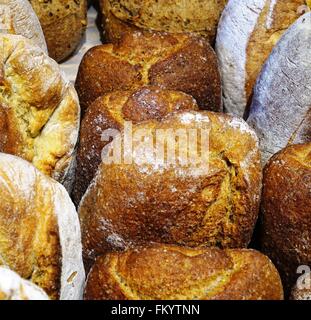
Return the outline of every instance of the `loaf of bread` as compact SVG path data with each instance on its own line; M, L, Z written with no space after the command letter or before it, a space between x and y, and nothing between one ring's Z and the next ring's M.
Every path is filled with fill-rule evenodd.
M122 134L105 147L102 153L102 162L92 183L80 203L79 214L82 225L82 234L85 259L90 261L109 250L117 250L152 242L156 242L194 246L246 247L250 240L258 213L259 199L261 188L261 168L257 137L243 120L222 114L209 112L184 111L168 115L161 121L151 120L132 126L132 148L128 146L128 135ZM124 153L123 159L112 161L106 155L117 154L118 140ZM156 141L156 146L150 147L142 142L141 133L146 133L145 143Z
M311 52L311 13L307 13L298 20L283 36L274 49L264 66L255 88L248 122L255 130L259 138L264 164L273 155L290 144L311 142L311 62L310 58Z
M49 300L47 294L40 288L31 282L23 279L16 273L4 267L0 267L0 301L3 300Z
M77 95L73 86L67 81L59 70L59 66L38 47L33 45L30 40L16 35L8 35L0 34L0 81L0 152L17 155L33 163L38 169L62 183L69 189L73 178L74 152L78 136L80 120L80 109Z
M71 55L78 46L82 38L86 28L87 22L87 0L51 0L47 1L37 0L29 0L39 19L45 36L50 56L57 61L61 61Z
M117 44L110 44L94 47L87 52L81 63L77 77L76 86L79 96L82 110L85 111L90 104L98 97L116 90L128 90L138 88L144 85L156 85L166 89L182 91L193 96L201 108L216 111L221 111L221 85L216 56L209 44L204 39L184 34L174 35L163 33L135 32L126 36Z
M247 105L251 100L254 85L264 63L268 57L271 51L284 32L303 13L310 10L311 6L311 2L304 0L230 0L224 11L218 27L216 46L216 50L219 60L223 85L224 101L225 109L229 112L238 115L243 116ZM292 47L287 48L294 52L296 44L291 43ZM278 77L279 71L274 75Z
M283 294L281 280L275 267L268 258L256 251L243 249L229 250L222 250L214 248L208 249L192 249L174 246L162 245L154 245L121 253L111 253L98 259L90 272L87 282L84 297L88 300L193 300L283 300Z
M290 290L299 276L296 269L301 265L311 266L311 221L310 217L311 211L311 143L300 145L294 145L287 148L271 158L264 171L264 183L262 205L262 247L264 251L272 260L276 265L281 274L286 291Z
M43 174L28 162L12 155L0 154L0 264L7 266L16 272L22 277L31 281L43 289L52 299L77 299L81 298L85 278L82 257L81 235L79 221L75 208L63 186Z
M25 37L30 39L43 50L47 53L47 48L43 32L39 21L33 9L28 0L0 0L0 33L5 33L21 35Z
M132 32L139 30L147 30L162 31L174 33L189 32L197 34L206 38L212 44L215 39L216 30L221 13L225 6L227 0L207 0L203 1L199 0L169 0L143 0L139 1L131 0L100 0L103 14L105 18L104 23L107 38L113 42L119 40L125 33Z
M156 87L144 87L137 90L129 91L117 91L98 98L91 105L88 109L82 121L80 135L80 141L77 154L77 167L73 191L74 204L78 205L94 176L101 161L101 155L102 149L110 142L102 140L102 134L107 130L122 130L126 121L130 121L134 124L153 119L160 120L169 113L174 111L191 110L198 110L198 106L192 97L180 92L166 90L162 90Z

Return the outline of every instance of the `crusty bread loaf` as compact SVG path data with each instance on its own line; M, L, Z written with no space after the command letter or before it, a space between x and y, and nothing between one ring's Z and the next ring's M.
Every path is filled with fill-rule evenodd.
M264 63L268 57L271 51L284 32L303 12L310 10L311 2L304 0L230 0L224 11L218 27L216 46L216 50L219 60L223 84L224 98L225 109L229 112L238 115L243 116L247 104L251 102L251 97L256 80ZM292 51L296 48L294 46L289 49Z
M283 294L281 281L276 269L268 258L256 251L243 249L229 250L222 250L214 248L208 249L190 249L181 247L164 245L154 245L122 253L111 253L98 259L90 272L87 282L84 297L89 300L208 300L283 300Z
M40 20L48 47L50 56L57 61L61 61L68 57L71 53L72 54L79 44L84 34L87 23L87 1L85 0L72 1L66 0L51 0L47 1L37 0L29 0Z
M79 96L82 110L85 111L90 104L100 96L116 90L126 90L138 88L144 85L156 85L166 89L182 91L193 96L201 108L216 111L221 111L221 85L216 56L209 44L204 39L184 34L174 35L163 33L136 32L126 36L117 44L109 44L95 47L89 50L82 60L77 77L76 86Z
M0 17L0 33L7 33L21 35L25 37L30 39L43 50L47 53L47 48L45 40L41 26L39 21L28 0L0 0L0 6L1 10Z
M0 154L0 264L7 266L24 278L29 280L44 289L51 298L70 299L77 299L81 298L85 278L82 257L82 250L80 228L77 214L75 208L63 186L41 173L28 162L12 155Z
M0 301L3 300L49 300L47 294L40 288L31 282L23 279L17 274L7 268L0 267Z
M114 143L107 145L102 152L102 162L91 185L80 203L79 213L82 226L82 234L85 260L91 260L109 250L124 249L152 241L156 242L196 246L246 247L250 240L255 222L257 218L261 188L261 166L256 135L243 120L219 113L188 111L168 115L161 121L148 121L133 126L132 148L128 148L128 141L126 135L121 135L121 145L127 157L113 162L105 156L117 152ZM148 132L145 142L156 140L157 149L148 148L142 141L140 134Z
M77 95L73 86L64 77L59 70L59 66L38 47L33 45L30 41L20 36L1 34L0 39L0 47L4 49L0 51L0 152L10 153L21 157L33 163L38 169L62 183L69 189L73 178L74 151L78 136L80 120L80 109Z
M311 13L307 13L296 22L283 36L274 49L264 66L255 88L254 95L249 117L248 122L255 130L259 137L264 164L273 155L289 144L310 142L311 136L311 62L310 58L311 52Z
M102 134L108 129L115 129L119 130L123 129L125 121L130 121L134 124L153 119L160 120L170 112L181 110L198 110L198 106L192 97L180 92L166 90L162 90L156 87L144 87L137 90L129 91L117 91L98 98L91 105L88 109L81 124L80 139L77 155L77 166L73 191L74 204L78 205L94 176L101 161L101 155L102 149L110 142L102 140Z
M121 38L125 33L135 31L140 29L147 30L163 31L172 33L189 32L195 33L208 39L211 44L214 42L218 21L227 0L208 0L204 1L196 0L143 0L139 1L127 0L100 0L100 2L105 19L104 24L108 39L113 42Z
M262 205L262 235L261 239L264 252L271 258L278 268L283 279L284 286L287 291L291 289L299 276L296 269L301 265L311 265L311 221L310 217L311 211L311 143L302 145L294 145L287 148L271 158L264 171L264 183Z

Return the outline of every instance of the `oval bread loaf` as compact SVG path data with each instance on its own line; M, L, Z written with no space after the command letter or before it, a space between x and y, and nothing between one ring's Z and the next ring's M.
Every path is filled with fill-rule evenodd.
M7 266L24 278L28 279L45 290L52 299L81 299L85 276L82 258L82 251L80 227L76 210L63 186L41 173L28 162L12 155L0 154L0 264Z
M255 129L260 141L260 147L262 151L263 163L266 163L270 157L290 144L311 142L311 62L310 58L311 52L311 13L307 13L298 20L283 36L274 49L263 68L255 88L253 100L248 121L249 125Z
M208 112L185 111L168 115L161 121L151 120L133 126L131 147L128 146L128 135L122 134L120 139L115 138L102 152L102 162L92 183L88 189L80 204L79 213L82 226L82 234L85 259L90 261L108 250L117 250L152 242L158 242L194 246L246 247L250 240L258 212L261 187L261 168L257 137L243 120L226 115ZM125 157L110 161L108 155L117 153L119 140ZM147 133L145 142L157 141L154 147L142 143L141 133Z
M49 300L49 298L45 292L40 288L31 282L23 279L16 273L4 267L0 267L0 301L3 300Z
M224 300L283 300L283 294L281 281L276 269L268 258L256 251L239 249L235 250L205 249L192 249L180 247L163 245L154 245L122 253L111 253L98 259L90 272L87 282L84 297L88 300Z
M25 37L30 39L43 50L47 53L47 47L41 26L37 16L36 15L28 0L0 0L0 6L1 10L0 17L1 22L0 25L0 33L5 33L21 35Z
M224 11L218 27L216 45L216 51L218 56L223 84L224 104L225 108L228 112L241 116L246 112L247 113L246 107L251 101L254 85L263 65L273 48L280 38L290 25L298 19L301 14L311 9L311 2L304 0L230 0ZM296 49L293 46L291 50Z
M311 143L303 145L293 145L283 150L271 158L264 171L264 182L262 202L262 234L261 239L263 251L269 256L276 265L281 275L285 289L290 290L295 283L298 277L297 268L301 265L311 265L311 189Z
M212 45L214 43L217 26L219 18L227 0L207 0L203 1L197 0L143 0L139 1L131 0L99 0L105 17L104 24L107 38L113 42L119 40L126 32L134 32L140 29L145 30L163 31L173 33L188 32L195 33L208 39Z
M28 39L15 35L0 35L0 47L4 49L0 51L0 152L10 153L19 156L32 163L42 172L54 178L65 185L67 189L71 188L73 173L75 147L77 142L80 122L80 109L77 95L73 86L63 76L56 62L47 56L39 47L35 46Z

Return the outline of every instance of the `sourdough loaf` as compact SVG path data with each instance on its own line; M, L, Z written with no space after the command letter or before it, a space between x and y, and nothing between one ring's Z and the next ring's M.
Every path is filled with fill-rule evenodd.
M101 7L105 18L104 23L107 38L113 42L121 38L125 33L132 32L139 30L147 30L162 31L174 33L187 32L195 33L208 39L212 45L214 41L218 22L222 11L227 1L228 0L208 0L204 1L196 0L190 0L186 1L182 0L143 0L139 1L131 0L100 0Z
M0 267L0 300L49 300L47 294L40 288L31 282L23 279L16 273L4 267Z
M12 155L0 154L0 264L7 266L16 272L22 277L31 281L45 290L52 299L77 299L81 298L85 278L82 257L82 252L80 228L78 217L75 208L63 186L41 173L28 162Z
M298 20L283 36L274 49L264 66L257 83L255 89L248 122L255 130L258 135L264 163L274 154L290 144L310 142L311 136L311 62L310 58L311 52L311 13L307 13Z
M128 90L138 88L144 85L155 85L166 89L182 91L193 96L201 108L216 111L221 111L221 85L216 56L209 44L204 39L184 34L172 35L164 33L137 32L126 35L118 44L110 44L94 47L87 52L80 65L76 83L76 88L78 92L83 112L94 100L100 96L116 90Z
M47 1L37 0L29 0L32 6L39 18L45 37L47 43L50 56L57 61L61 61L70 56L78 46L84 34L87 23L87 0L51 0Z
M242 116L248 103L250 103L254 85L264 63L268 57L271 51L284 32L303 13L310 10L311 6L311 2L304 0L230 0L224 11L218 27L216 46L216 50L219 60L223 85L224 101L225 108L228 112ZM292 46L289 50L294 51L296 47Z
M20 36L1 34L0 39L0 47L4 49L0 51L0 152L10 153L21 157L33 163L38 169L62 183L69 189L73 178L74 152L78 136L80 120L80 109L77 95L73 86L67 81L59 70L59 66L38 47L33 45L30 41Z
M299 276L296 269L301 265L311 265L311 186L311 143L307 144L290 146L271 158L264 171L264 182L262 202L262 234L261 238L263 251L269 256L276 265L282 277L284 286L287 292L292 288Z
M250 240L255 222L257 218L261 188L261 169L257 137L243 120L227 115L209 112L188 111L170 114L161 121L151 120L133 126L132 137L132 148L128 146L128 135L122 134L105 147L102 153L102 162L92 183L88 189L80 204L79 213L82 226L82 234L85 259L91 261L108 250L124 249L153 241L156 242L195 246L246 247ZM109 155L118 153L118 140L125 156L120 159L110 159ZM146 137L141 137L141 133L146 133ZM151 145L156 140L156 145Z
M28 0L0 0L0 33L7 33L21 35L25 37L30 39L43 50L47 53L47 48L45 40L41 26L39 21Z
M77 167L73 191L74 204L78 205L94 176L101 161L101 155L102 149L110 142L104 140L102 135L107 130L122 130L125 122L130 121L134 124L153 119L160 120L170 112L181 110L198 110L198 106L192 97L180 92L166 90L162 90L156 87L144 87L137 90L129 91L117 91L98 98L91 105L88 109L81 123L80 141L77 153Z
M98 259L90 272L87 282L84 297L91 300L216 300L279 300L283 299L282 285L277 270L268 258L256 251L243 249L230 250L210 249L192 249L174 246L162 245L154 245L122 253L111 253Z

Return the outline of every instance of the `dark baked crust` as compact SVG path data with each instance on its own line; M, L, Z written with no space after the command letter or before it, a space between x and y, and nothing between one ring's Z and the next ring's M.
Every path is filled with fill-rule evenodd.
M262 243L264 252L269 256L276 265L280 271L285 289L289 292L298 277L297 268L300 265L311 265L311 221L310 217L311 199L311 143L308 144L291 146L283 150L271 158L264 171L264 182L262 204Z
M172 35L164 33L137 32L126 35L119 43L98 46L88 50L81 63L76 82L76 86L80 99L81 106L84 111L97 97L116 90L126 90L138 88L144 85L155 85L167 89L182 91L193 96L201 108L216 111L221 111L221 87L216 55L206 40L186 34Z
M93 102L87 111L81 125L80 137L80 141L77 154L77 164L76 177L72 194L75 204L78 205L87 188L94 177L101 160L101 150L110 142L102 140L102 133L108 129L113 129L122 130L124 121L130 121L134 124L153 119L160 120L169 113L174 111L191 110L198 110L198 106L193 98L181 92L162 90L156 87L145 87L132 91L116 91L105 96L100 97Z
M192 249L163 245L154 245L145 248L141 248L123 253L112 253L98 259L89 274L84 296L86 300L150 300L169 300L173 299L190 300L283 300L283 294L281 281L276 269L268 258L258 252L251 250L222 250L213 248L209 249Z

